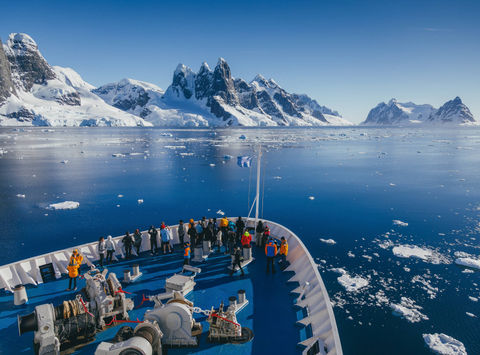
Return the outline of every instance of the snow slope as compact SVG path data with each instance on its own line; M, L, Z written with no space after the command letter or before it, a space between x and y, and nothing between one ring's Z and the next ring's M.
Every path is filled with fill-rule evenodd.
M73 69L50 66L43 57L33 39L25 34L11 34L8 41L2 48L9 63L1 63L4 66L9 64L11 69L11 78L15 88L15 93L13 93L0 104L0 125L7 126L30 125L43 126L151 126L151 123L145 121L141 118L111 106L92 92L93 86L85 82Z

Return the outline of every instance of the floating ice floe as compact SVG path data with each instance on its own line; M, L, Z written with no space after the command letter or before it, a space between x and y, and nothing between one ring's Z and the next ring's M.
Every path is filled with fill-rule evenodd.
M393 220L393 222L392 220L393 224L404 227L408 226L408 223L406 222L404 222L400 220Z
M180 156L192 156L195 154L192 152L184 152L180 153Z
M368 286L369 282L368 280L359 276L351 277L345 269L341 268L332 268L328 270L342 275L336 279L342 287L343 286L347 292L356 292L365 287Z
M319 240L323 243L332 245L336 244L336 241L332 239L326 239L320 238Z
M401 300L400 304L391 303L390 306L392 310L393 315L398 316L405 319L411 323L419 322L423 320L429 320L428 316L427 316L419 311L423 308L420 306L415 304L415 301L409 298L405 297L401 297Z
M49 204L47 208L47 209L56 210L62 210L75 209L79 207L80 203L75 201L64 201L64 202Z
M468 296L469 300L471 300L473 302L478 302L478 298L470 296Z
M337 278L337 281L344 287L347 292L356 292L365 287L368 286L369 282L368 280L359 276L352 277L347 273L346 273L341 276Z
M177 146L167 145L163 147L165 148L174 150L177 149L186 149L186 146L182 145Z
M451 261L441 254L434 250L427 248L422 248L417 246L411 245L399 245L394 247L393 247L392 251L395 256L403 258L417 258L429 263L436 264L440 264L442 263L447 264Z
M462 258L457 258L455 261L456 264L459 265L471 268L480 269L480 260L468 257L464 257Z
M126 157L126 155L122 153L113 153L112 156L114 157L118 157L116 158L121 157Z
M273 179L278 180L282 179L282 177L280 176L274 176Z
M24 198L27 196L24 194L17 194L16 197L20 198Z
M390 184L388 185L393 187L397 185L394 183L388 183ZM407 223L407 225L408 225L408 224Z
M138 204L143 204L144 200L143 199L139 199L137 200Z
M466 315L473 318L477 318L478 317L474 314L469 312L466 312Z
M314 196L310 196L308 197L310 200L314 200L316 198Z
M225 212L221 211L223 210L218 210L216 213L223 216L224 214L225 216Z
M217 166L213 163L210 163L209 165L210 167L214 167Z
M173 137L173 134L169 133L166 133L164 132L160 134L160 136L169 137Z
M125 196L121 194L118 194L117 196L118 198L122 198Z
M2 148L0 148L0 156L1 156L7 153L8 151Z
M452 337L442 333L435 333L433 334L423 334L423 338L426 344L434 353L442 355L467 355L467 353L464 344Z

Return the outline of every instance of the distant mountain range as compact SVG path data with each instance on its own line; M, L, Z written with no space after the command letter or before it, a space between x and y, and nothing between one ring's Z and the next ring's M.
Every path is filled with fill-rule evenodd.
M473 116L468 108L458 96L455 99L448 101L438 109L430 105L426 104L418 105L411 102L403 103L399 103L396 99L392 99L387 103L382 102L370 111L366 120L361 124L370 125L397 125L430 124L471 124L476 122Z
M96 88L86 82L72 69L49 65L40 52L34 40L26 34L14 33L9 36L7 43L0 43L0 125L7 126L29 125L40 126L155 126L179 127L274 126L300 126L353 125L336 111L321 105L315 100L304 94L289 93L278 85L274 80L258 75L250 82L232 77L229 64L221 57L213 70L204 62L197 73L180 63L173 74L172 84L164 91L156 85L131 79L125 79ZM476 122L469 110L458 97L437 109L429 105L403 104L392 99L388 104L382 103L372 109L363 124L378 125L389 125L436 122L462 124Z

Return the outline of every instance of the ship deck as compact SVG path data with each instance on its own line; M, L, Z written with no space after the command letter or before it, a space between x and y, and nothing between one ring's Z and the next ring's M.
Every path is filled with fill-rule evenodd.
M240 324L253 330L254 336L252 341L242 344L212 344L207 341L208 327L205 316L201 314L194 314L194 318L202 323L203 329L199 346L194 348L170 348L167 353L176 354L199 353L211 353L261 354L268 353L289 354L300 353L304 349L296 344L311 336L309 326L304 327L295 322L304 317L303 310L294 306L294 300L299 295L289 292L299 286L297 282L286 282L295 273L288 271L280 272L278 268L275 274L265 272L266 260L262 250L253 246L253 255L255 260L245 267L245 277L238 272L231 277L227 268L230 264L230 255L216 252L212 253L204 263L190 263L203 269L195 278L196 285L194 291L185 297L202 309L209 309L213 306L218 307L221 301L228 305L228 297L237 295L237 291L241 289L245 290L249 304L236 315ZM67 290L68 278L64 276L62 278L35 286L27 285L28 304L21 306L14 306L12 293L0 290L0 336L1 342L0 353L10 354L21 353L33 353L33 331L19 336L17 326L17 314L27 314L32 312L37 305L51 303L55 306L68 299L73 299L77 292ZM128 296L134 299L135 307L129 314L132 320L142 320L145 310L153 307L153 302L146 302L138 308L142 300L142 295L152 295L164 292L165 279L172 275L181 271L183 263L183 251L178 247L173 254L151 256L149 252L141 253L139 257L134 256L129 260L122 259L107 266L110 272L114 272L119 280L123 280L123 269L132 269L132 265L138 263L143 274L140 278L129 284L123 284L123 290L133 293ZM93 354L100 341L110 341L124 323L97 334L95 341L75 351L78 354ZM86 285L84 280L78 279L78 290ZM88 267L83 264L81 272L87 271Z

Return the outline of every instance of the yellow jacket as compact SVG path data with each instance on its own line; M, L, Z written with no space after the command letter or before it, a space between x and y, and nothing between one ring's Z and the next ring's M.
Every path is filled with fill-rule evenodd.
M284 242L282 242L280 248L280 254L283 255L287 256L288 254L288 245L286 241Z
M227 218L225 217L223 217L220 222L220 227L227 227L229 222Z
M67 265L68 274L69 272L69 277L74 278L78 276L78 270L80 266L77 262L76 259L77 258L72 257L68 266Z

